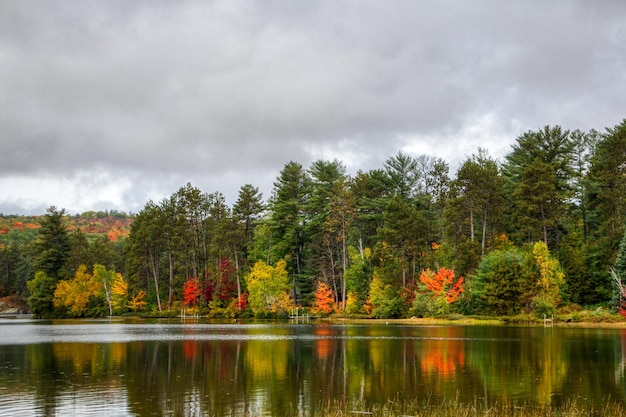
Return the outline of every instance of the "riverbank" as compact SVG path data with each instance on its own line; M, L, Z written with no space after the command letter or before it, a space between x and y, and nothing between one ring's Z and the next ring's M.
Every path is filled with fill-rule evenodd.
M606 328L626 328L626 318L618 314L614 314L604 311L585 311L571 314L557 316L544 319L525 315L501 317L478 317L452 316L444 318L419 318L415 317L409 318L389 319L356 318L333 316L318 319L321 321L340 323L354 323L369 324L373 323L419 325L527 325L553 327Z

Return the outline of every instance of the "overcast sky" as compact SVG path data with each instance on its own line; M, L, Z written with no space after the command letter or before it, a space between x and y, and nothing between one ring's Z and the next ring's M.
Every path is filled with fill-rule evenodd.
M206 192L220 191L232 205L242 184L254 184L269 198L274 180L287 162L297 161L307 168L314 159L343 160L350 174L376 168L400 150L415 156L423 153L447 160L453 176L459 163L482 146L501 159L521 133L555 124L567 129L600 130L617 125L626 117L626 2L621 0L591 1L366 1L271 1L14 0L0 2L0 214L42 214L52 204L73 214L91 210L139 211L150 198L157 203L188 182Z

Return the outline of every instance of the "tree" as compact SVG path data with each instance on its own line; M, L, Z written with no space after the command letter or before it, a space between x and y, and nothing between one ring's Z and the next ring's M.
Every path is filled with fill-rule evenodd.
M429 245L428 237L429 233L427 221L423 214L413 205L396 196L389 203L384 216L384 225L379 232L385 244L385 248L389 255L397 261L401 269L400 275L382 277L388 281L399 287L405 288L409 282L416 279L418 267L426 267L427 260L424 255L428 253Z
M201 294L201 287L199 281L196 277L192 277L187 280L183 286L183 302L185 306L192 307L197 307L200 300Z
M390 284L384 282L380 275L375 270L370 285L368 302L370 309L370 316L374 318L396 318L401 316L402 310L401 299L398 288L396 288Z
M321 314L326 315L331 314L334 310L335 303L334 296L332 289L326 284L318 280L318 285L315 294L315 311Z
M389 190L391 190L392 195L400 197L402 200L407 201L415 197L416 187L418 181L417 164L416 160L407 154L400 151L394 156L385 161L384 166Z
M263 201L263 197L258 188L246 183L240 190L238 198L233 207L233 220L238 227L235 236L235 267L237 282L237 295L238 299L242 299L242 288L241 284L240 271L247 270L248 260L253 249L255 231L258 223L265 209ZM240 261L239 253L243 254Z
M160 230L160 208L150 200L136 216L131 226L131 230L128 240L128 259L130 274L137 282L137 287L142 288L147 288L150 281L154 284L154 297L156 300L158 311L162 311L161 298L161 261L164 245L165 247L163 236Z
M436 308L435 315L443 315L449 313L449 305L456 301L464 290L463 285L464 277L455 278L454 270L445 268L440 268L436 273L429 269L423 270L419 280L425 288L425 290L433 300Z
M484 313L498 316L513 315L529 310L536 286L537 269L531 253L514 247L506 250L495 250L487 254L482 260L469 281L469 292L472 304L476 312Z
M524 240L529 243L541 239L549 246L553 245L558 249L560 238L560 227L561 217L572 195L571 179L574 151L574 143L570 137L570 132L559 127L547 126L536 132L530 131L519 137L511 152L506 157L506 162L502 168L507 180L506 185L508 194L514 197L514 218L512 223L521 226L520 240Z
M539 270L539 278L537 281L537 288L536 293L531 301L531 305L536 314L543 315L552 315L556 310L556 308L561 300L561 289L564 284L564 274L559 265L558 261L550 256L547 245L543 242L536 242L533 247L533 256Z
M390 191L388 188L388 179L384 171L380 170L373 170L365 173L359 172L351 183L351 193L353 197L355 206L355 215L353 223L354 231L362 247L374 247L380 239L378 233L384 222L384 213L390 199Z
M48 276L42 270L35 273L34 278L28 281L27 285L30 295L28 299L32 314L36 318L50 318L54 317L54 305L53 301L54 297L54 293L57 283L55 279Z
M306 207L310 192L310 178L299 163L290 162L283 168L274 184L274 190L269 202L271 217L269 222L271 247L269 251L272 255L267 258L271 262L276 262L280 259L285 259L288 273L292 276L292 291L296 300L306 304L312 301L313 287L313 282L310 276L306 276L304 269L306 262L306 257L310 241L309 236L305 233L306 219Z
M613 267L611 270L611 275L613 284L612 301L613 308L616 308L622 315L626 316L626 230L620 243L616 259Z
M293 303L289 295L289 281L285 260L281 260L273 267L261 261L256 262L249 274L245 278L249 294L248 300L251 308L255 316L264 317L273 314L286 314Z
M109 316L113 316L113 301L112 294L111 290L112 284L115 281L116 275L115 271L110 271L106 269L104 265L98 264L93 264L93 280L101 284L103 292L109 308Z
M56 207L52 206L47 209L47 214L42 217L40 221L39 237L36 243L36 248L39 254L36 266L37 270L42 271L48 276L56 280L62 278L62 271L70 251L70 244L67 229L65 222L65 209L59 210Z
M72 317L82 317L86 315L88 305L93 297L97 297L102 289L102 284L93 277L93 275L88 273L85 265L80 265L73 278L69 280L61 280L58 284L54 292L54 307L66 310L68 315Z
M595 237L607 241L604 247L611 251L616 247L622 235L626 213L626 158L626 118L622 123L612 128L608 128L598 141L591 158L591 165L589 169L589 198L590 222L595 229Z
M504 200L503 182L497 162L490 157L485 149L479 148L478 154L474 154L463 163L457 172L456 177L452 184L453 196L447 215L450 233L455 243L460 245L467 237L473 244L477 239L476 235L480 234L480 243L482 255L486 253L489 228L494 235L496 232L495 227L497 219L497 213L501 211Z
M120 273L116 273L112 283L111 284L111 303L114 311L124 311L128 306L128 283Z
M371 269L371 262L372 252L370 248L365 248L358 250L353 247L349 247L348 250L350 261L350 266L346 272L345 283L346 281L347 293L345 311L350 314L361 314L365 313L364 307L367 301L372 276Z

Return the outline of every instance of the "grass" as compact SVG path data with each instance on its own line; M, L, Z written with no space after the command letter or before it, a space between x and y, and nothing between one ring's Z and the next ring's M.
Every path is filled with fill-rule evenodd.
M449 401L438 404L433 404L428 402L408 401L399 400L371 406L356 402L347 404L340 401L332 401L319 407L314 411L295 410L280 413L281 416L334 417L462 417L552 417L556 416L579 417L614 417L623 416L626 410L621 402L608 401L601 405L595 405L579 400L573 400L562 406L516 405L501 403L487 405L480 401L470 404L464 404L454 401ZM247 417L255 417L257 414L252 414ZM264 413L259 415L269 415Z

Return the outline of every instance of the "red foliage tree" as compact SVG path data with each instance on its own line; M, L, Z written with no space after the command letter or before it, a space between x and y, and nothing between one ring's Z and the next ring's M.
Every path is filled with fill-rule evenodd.
M247 292L243 292L238 299L237 304L237 308L239 312L243 311L247 308L248 304L248 294Z
M200 299L202 293L201 289L200 284L197 278L191 276L185 283L183 287L183 301L186 306L197 306Z
M220 262L220 266L219 270L220 276L219 286L218 297L221 301L227 301L236 298L236 284L233 279L234 268L231 263L227 258L222 258Z

